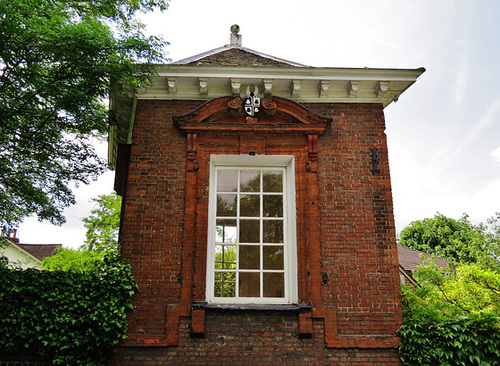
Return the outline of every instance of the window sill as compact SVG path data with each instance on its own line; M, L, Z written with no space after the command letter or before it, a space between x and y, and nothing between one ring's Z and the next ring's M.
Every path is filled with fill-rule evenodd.
M308 303L286 304L215 304L203 302L193 302L191 308L194 310L206 310L210 309L219 310L227 310L250 311L276 311L289 312L306 313L312 311L312 304Z

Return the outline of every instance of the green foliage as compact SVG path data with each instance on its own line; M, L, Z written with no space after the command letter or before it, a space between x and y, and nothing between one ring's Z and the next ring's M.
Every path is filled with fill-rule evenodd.
M457 221L438 214L433 218L414 222L402 231L399 237L399 244L451 260L449 268L439 268L429 259L412 274L422 287L416 289L403 286L402 290L403 312L403 326L397 331L402 340L399 346L401 358L404 365L500 365L500 214L498 213L484 224L473 226L465 215Z
M132 296L136 288L128 265L121 263L116 255L108 255L96 270L82 273L40 271L32 269L19 271L0 268L0 315L0 352L35 353L39 356L52 358L54 364L67 365L105 365L111 347L125 337L127 328L126 310L132 308Z
M92 200L98 204L84 220L83 218L84 225L87 229L85 244L77 250L62 248L53 256L44 258L42 265L45 269L55 271L68 271L82 273L92 271L101 266L103 257L112 253L118 253L118 233L120 221L121 202L121 198L114 193L107 195L102 195Z
M102 195L92 200L98 204L91 212L90 215L83 219L84 225L87 230L84 248L89 250L106 251L116 250L118 243L118 232L120 223L121 203L121 197L114 193L107 195Z
M422 318L431 316L436 319L446 319L452 317L486 313L500 316L500 273L494 270L481 268L475 264L459 264L453 268L439 268L429 259L413 273L422 288L416 289L403 287L404 313L405 319Z
M458 221L437 213L433 218L427 218L422 220L414 221L399 234L398 243L403 246L415 249L456 262L463 263L476 263L486 268L494 268L500 271L500 232L499 228L500 216L498 213L497 218L493 218L488 221L488 225L483 224L476 226L471 223L465 213Z
M40 220L48 220L54 224L64 223L63 209L76 201L68 183L87 183L106 170L106 163L96 155L93 145L93 137L106 133L109 126L108 111L103 102L113 90L121 87L136 88L148 83L155 72L154 63L163 61L162 47L166 44L160 38L143 36L143 25L135 21L134 14L139 11L147 11L166 8L168 0L106 0L102 1L30 0L0 0L0 109L0 227L14 227L26 217L36 214Z
M414 276L422 287L417 289L402 286L403 324L398 333L402 338L400 345L400 354L404 365L500 365L500 273L492 269L481 268L478 264L457 264L451 268L439 268L429 259L414 272Z
M76 250L64 248L59 248L57 253L53 256L44 258L41 265L44 268L51 271L63 271L81 273L93 271L99 268L102 264L105 253L101 252L82 249Z
M470 365L489 366L500 365L500 319L494 315L480 314L437 321L431 318L405 324L399 329L398 334L402 339L399 348L401 359L404 365L414 366L419 365L462 365L466 366Z

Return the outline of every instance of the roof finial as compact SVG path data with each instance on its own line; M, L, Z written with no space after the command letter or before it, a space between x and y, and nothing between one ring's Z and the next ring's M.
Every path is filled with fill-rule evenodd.
M241 47L242 45L242 36L238 34L240 30L240 29L239 25L235 24L231 26L230 31L231 29L230 42L230 46L233 47Z

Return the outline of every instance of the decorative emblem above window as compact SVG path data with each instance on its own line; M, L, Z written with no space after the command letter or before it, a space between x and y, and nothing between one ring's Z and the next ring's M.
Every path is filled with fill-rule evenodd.
M258 95L258 89L256 85L254 88L254 92L250 92L250 86L248 86L246 91L247 93L247 97L244 102L244 107L245 111L249 116L254 117L259 111L261 104L260 96L259 98Z
M298 132L309 134L320 135L331 125L332 119L319 116L301 105L291 100L274 96L268 96L261 100L257 87L253 93L247 88L249 97L244 99L237 96L229 96L212 99L189 113L172 117L175 126L181 130L190 133L198 133L202 131L272 131L277 133Z

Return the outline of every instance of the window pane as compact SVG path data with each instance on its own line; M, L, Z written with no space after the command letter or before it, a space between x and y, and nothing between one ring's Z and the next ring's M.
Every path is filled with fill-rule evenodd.
M263 293L264 297L284 297L284 273L263 273L263 280L264 284Z
M234 272L216 272L214 280L214 296L219 297L235 297L235 293L236 275Z
M282 270L284 267L284 250L283 246L263 246L263 270Z
M240 216L246 217L244 216L255 217L260 216L260 195L241 195L240 200Z
M215 245L215 269L236 269L236 246L220 245Z
M260 246L253 246L241 245L239 249L239 269L260 269Z
M238 171L234 170L219 169L217 172L217 192L237 192Z
M263 242L268 243L283 243L283 220L265 220L263 223Z
M236 220L218 219L216 223L216 243L236 243L236 232L237 234Z
M260 220L240 220L240 228L239 243L260 243Z
M283 217L283 195L263 195L263 217Z
M240 192L260 192L260 171L250 170L240 170Z
M239 297L260 297L260 273L250 273L240 272L239 277Z
M264 171L263 176L263 192L283 192L283 182L282 171Z
M237 204L236 197L238 196L231 194L218 194L217 197L217 216L236 216L236 210Z

